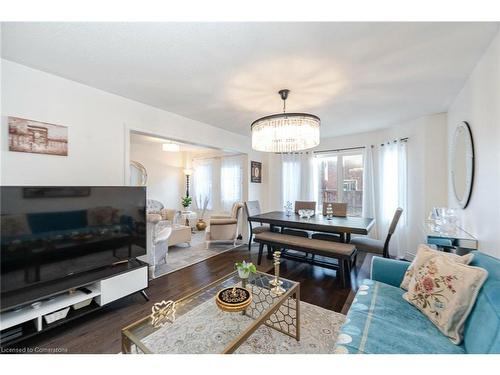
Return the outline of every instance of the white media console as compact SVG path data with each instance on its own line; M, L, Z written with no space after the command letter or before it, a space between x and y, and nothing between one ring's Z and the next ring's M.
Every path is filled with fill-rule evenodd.
M133 293L142 291L148 287L148 268L146 264L145 266L125 271L115 275L101 279L85 285L81 285L76 289L72 288L47 298L43 298L33 303L0 314L0 329L2 333L6 330L13 327L27 324L31 321L35 327L29 336L42 331L61 321L67 316L74 318L86 311L91 310L95 310L103 306ZM84 306L92 304L95 308L79 309L79 304ZM59 319L49 323L57 315L52 315L58 312L63 315L59 315ZM5 340L2 334L2 343L10 344L9 340ZM28 335L20 333L15 335L20 338Z

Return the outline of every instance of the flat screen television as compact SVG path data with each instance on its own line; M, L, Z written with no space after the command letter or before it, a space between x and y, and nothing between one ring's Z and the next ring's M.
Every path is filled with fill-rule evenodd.
M107 267L146 254L146 191L145 187L90 186L59 186L55 187L1 186L0 191L0 205L1 250L0 259L2 296L18 293L64 279L67 286L67 280L82 274Z

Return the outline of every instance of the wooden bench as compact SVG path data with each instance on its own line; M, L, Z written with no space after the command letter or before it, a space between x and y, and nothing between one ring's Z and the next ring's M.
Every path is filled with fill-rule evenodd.
M350 276L351 268L354 262L356 254L356 248L354 245L324 240L307 238L291 235L272 232L264 232L255 235L254 241L259 243L258 265L262 264L261 263L264 245L267 245L268 257L271 257L271 248L283 248L305 252L313 255L311 262L318 265L325 266L338 270L337 275L342 276L341 280L345 287L350 281ZM333 264L322 262L314 262L314 255L336 259L339 264Z

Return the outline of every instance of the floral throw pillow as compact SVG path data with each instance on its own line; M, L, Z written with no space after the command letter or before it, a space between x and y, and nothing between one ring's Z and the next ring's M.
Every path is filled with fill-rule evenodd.
M474 267L455 262L444 257L434 257L414 270L414 276L411 281L408 290L403 296L405 300L412 304L428 317L439 330L457 345L461 344L464 324L475 302L479 291L488 276L487 270L478 267Z
M402 282L400 286L402 289L407 290L414 273L414 270L418 268L429 260L435 257L446 257L458 263L467 264L471 262L473 258L473 254L468 254L461 256L451 253L446 253L442 251L435 250L421 243L418 247L416 256L408 268L405 274Z

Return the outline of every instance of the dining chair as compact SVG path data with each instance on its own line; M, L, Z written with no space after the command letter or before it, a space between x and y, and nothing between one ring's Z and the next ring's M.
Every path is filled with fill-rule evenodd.
M308 209L313 210L316 214L316 202L314 201L295 201L295 203L294 210L297 215L299 212L299 210L303 210ZM299 237L309 238L311 232L307 231L294 229L283 228L281 232L285 234L291 235ZM282 248L282 252L286 252L286 248ZM307 253L306 252L305 257L307 257Z
M314 201L295 201L295 205L294 207L295 213L299 214L299 210L304 210L308 209L312 210L316 212L316 202Z
M248 221L249 227L249 232L248 249L250 252L253 236L255 234L261 233L270 230L270 226L261 224L260 226L253 226L251 221ZM245 202L245 207L247 218L251 216L259 215L261 212L260 204L258 200L254 201L249 201Z
M382 254L384 258L389 258L389 246L390 240L396 228L403 211L403 208L397 208L395 212L388 231L385 241L381 240L377 240L372 238L366 237L356 237L351 239L350 243L356 246L357 250L372 253L378 254Z
M347 205L346 203L327 202L323 202L322 209L322 214L326 217L329 206L331 206L332 212L332 216L341 216L346 217ZM315 239L319 239L328 241L339 242L344 242L344 233L326 233L316 232L311 235L311 238Z
M338 233L328 233L316 232L311 235L311 238L316 239L335 242L344 242L343 239L342 234Z
M305 209L313 210L316 214L316 202L314 201L295 201L295 203L294 210L297 215L299 212L299 210L307 210ZM307 231L293 229L283 228L282 231L283 234L287 234L302 237L309 237L309 232Z

